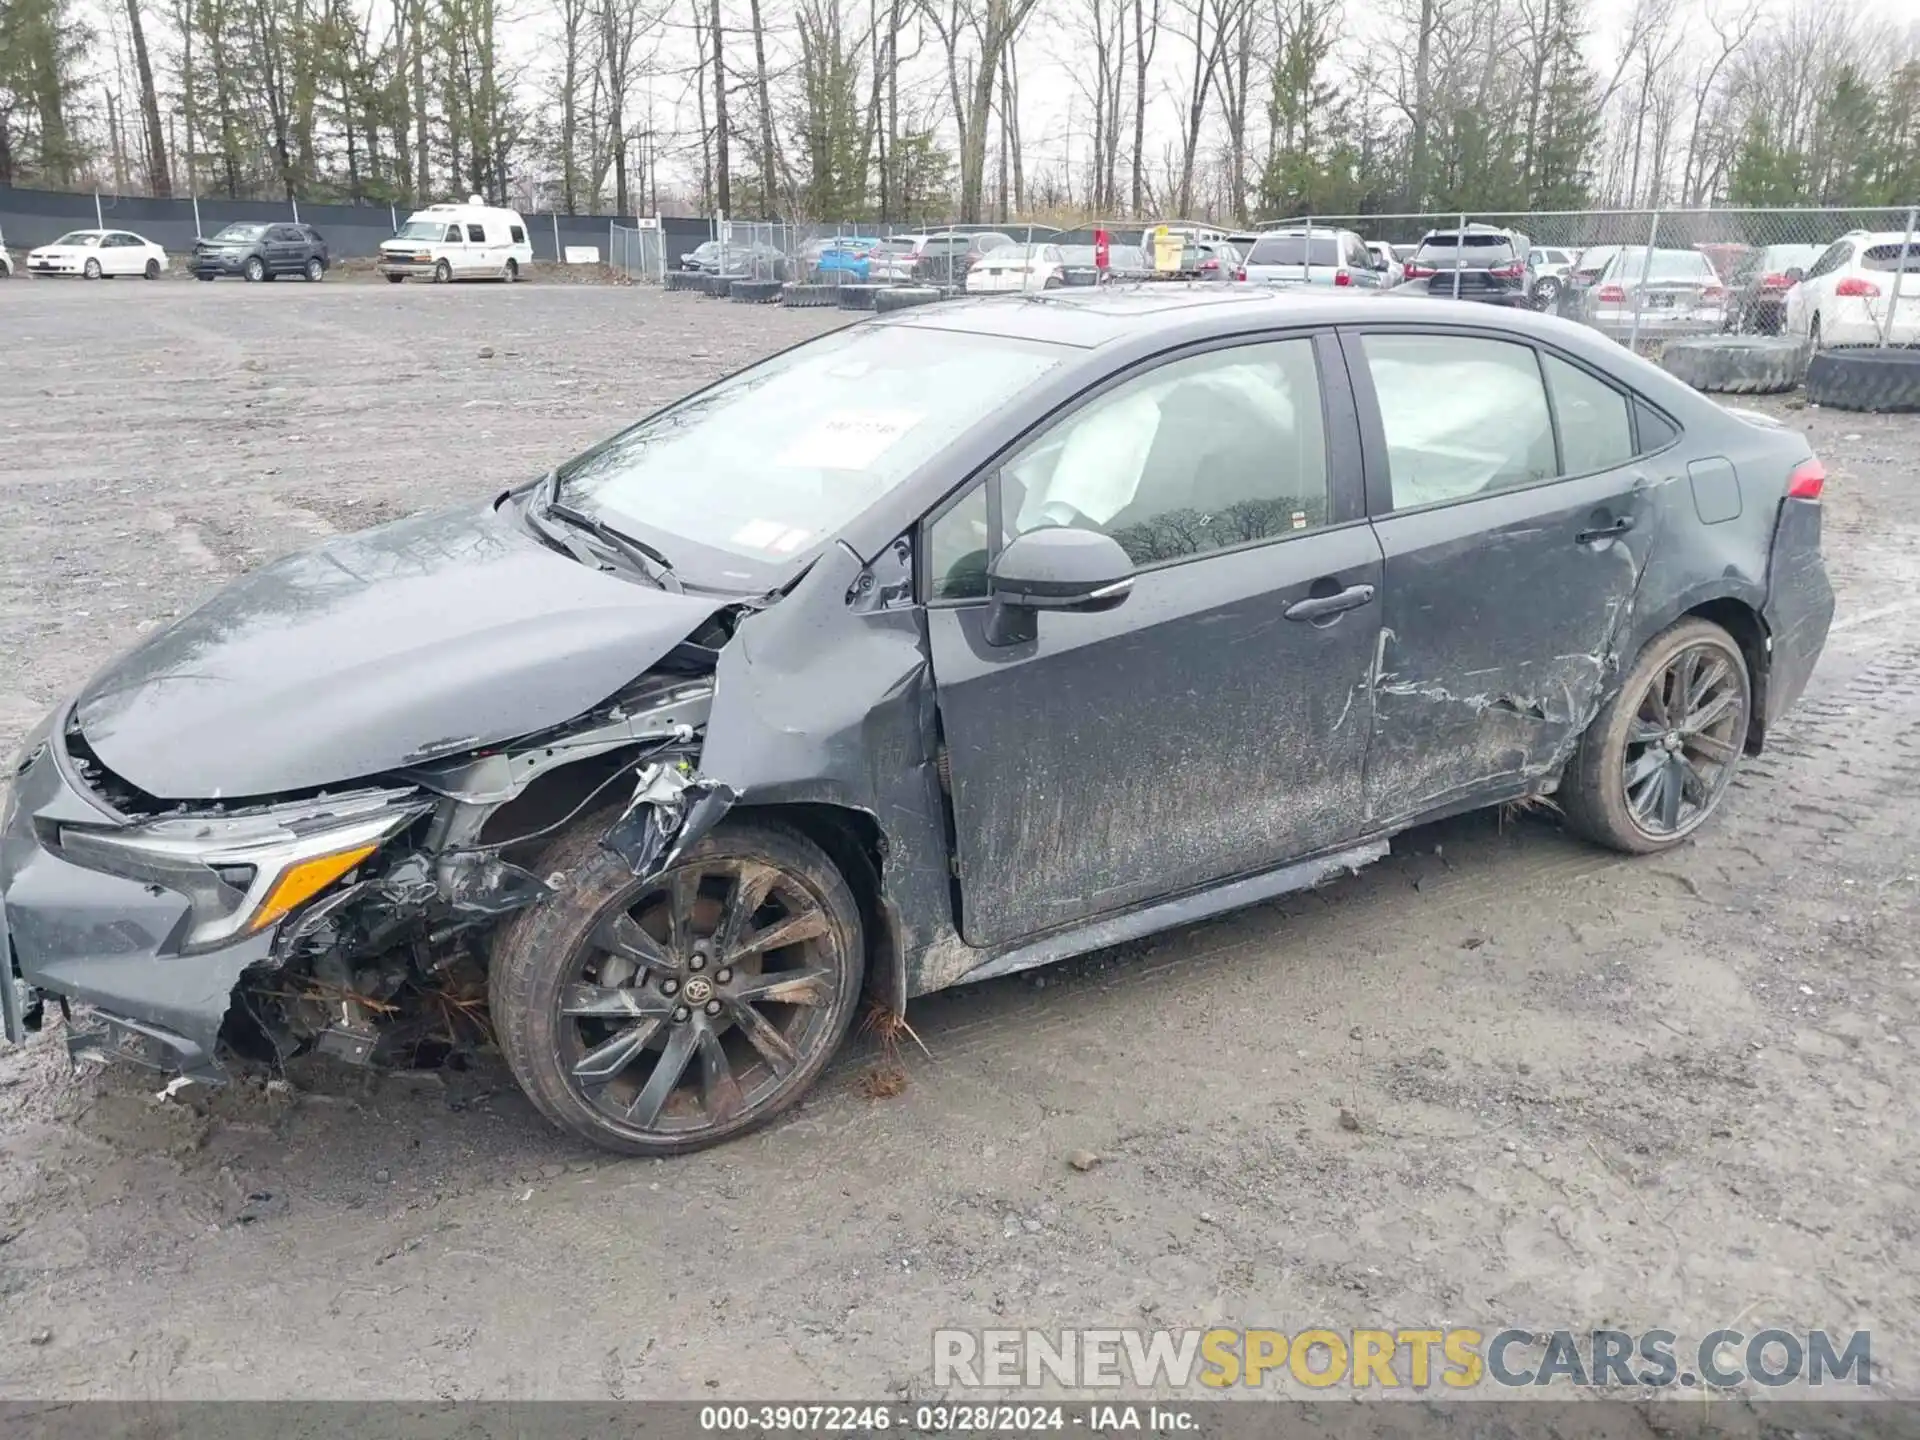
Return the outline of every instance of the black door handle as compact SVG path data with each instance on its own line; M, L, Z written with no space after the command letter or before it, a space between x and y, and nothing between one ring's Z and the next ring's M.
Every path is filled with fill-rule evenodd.
M1284 611L1285 618L1294 621L1316 621L1370 603L1375 597L1375 586L1361 583L1331 595L1310 597L1297 602Z
M1578 544L1584 545L1619 537L1634 529L1634 518L1630 515L1621 515L1602 527L1578 532L1576 539Z

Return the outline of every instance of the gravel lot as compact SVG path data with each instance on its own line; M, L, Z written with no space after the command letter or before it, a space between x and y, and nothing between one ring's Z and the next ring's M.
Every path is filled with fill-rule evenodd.
M1655 861L1626 861L1564 838L1546 816L1472 816L1402 836L1391 859L1342 883L1100 957L917 1002L909 1088L887 1101L863 1098L849 1054L794 1120L746 1141L678 1162L624 1162L577 1150L546 1129L500 1071L376 1078L316 1071L290 1088L237 1085L198 1107L159 1102L127 1076L70 1076L57 1032L0 1059L0 1397L865 1397L926 1392L935 1325L1501 1325L1870 1329L1882 1387L1915 1394L1920 1288L1915 1282L1919 873L1913 805L1920 786L1920 526L1911 500L1920 422L1798 408L1763 402L1809 432L1830 469L1827 545L1841 616L1810 694L1698 843ZM606 287L112 286L0 282L8 361L0 408L0 751L107 657L232 575L331 533L498 491L695 383L846 318ZM1084 1173L1065 1161L1082 1147L1104 1158Z

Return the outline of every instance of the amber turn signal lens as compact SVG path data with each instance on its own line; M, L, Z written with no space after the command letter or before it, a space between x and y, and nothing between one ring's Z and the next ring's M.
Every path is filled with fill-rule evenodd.
M281 876L258 913L249 924L248 931L256 931L280 919L293 909L321 891L373 854L377 848L377 844L367 844L342 852L316 857L291 867Z

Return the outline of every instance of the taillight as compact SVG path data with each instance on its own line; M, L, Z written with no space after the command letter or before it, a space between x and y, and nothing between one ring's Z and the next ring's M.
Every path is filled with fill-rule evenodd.
M1782 274L1767 274L1762 279L1761 286L1762 290L1783 290L1790 289L1794 282Z
M1602 303L1625 303L1626 297L1623 287L1613 284L1600 286L1596 298Z
M1351 286L1352 280L1350 272L1345 269L1337 269L1332 283L1337 286Z
M1209 258L1203 262L1199 268L1203 272L1214 272L1219 270L1219 264L1217 258Z
M1410 262L1405 265L1403 273L1406 279L1412 279L1429 278L1437 274L1437 270L1432 267L1423 266Z
M1857 277L1849 277L1840 281L1835 288L1835 295L1841 297L1868 298L1880 297L1881 291L1877 284Z
M1821 498L1826 475L1823 465L1818 459L1810 459L1798 465L1790 474L1787 494L1788 498L1816 502Z
M1517 263L1510 265L1494 268L1489 271L1490 277L1502 279L1520 279L1524 277L1524 264Z
M1245 268L1241 268L1235 272L1233 279L1237 282L1247 282L1247 272Z
M1725 294L1725 290L1723 286L1716 284L1710 284L1702 288L1702 298L1708 300L1721 300Z

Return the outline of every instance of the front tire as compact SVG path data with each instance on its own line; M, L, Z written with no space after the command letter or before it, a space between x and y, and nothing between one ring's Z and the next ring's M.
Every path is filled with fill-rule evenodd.
M1688 617L1649 641L1613 696L1599 711L1578 744L1557 797L1570 827L1595 842L1631 854L1650 854L1676 847L1701 827L1722 800L1743 755L1752 703L1751 677L1741 647L1723 628L1703 619Z
M535 1105L551 1121L595 1145L629 1154L661 1156L703 1148L764 1125L798 1102L844 1039L859 999L865 952L859 908L846 881L825 853L799 833L774 822L728 820L692 847L674 869L642 880L600 842L602 826L590 823L556 844L539 869L566 872L561 894L514 917L499 933L491 967L489 993L493 1024L511 1071Z
M451 283L452 278L452 272L450 264L447 260L441 259L434 267L434 283L439 284Z
M83 269L83 277L88 280L99 280L103 278L103 272L100 262L96 259L90 259L85 262Z
M243 267L243 277L247 282L256 283L263 281L266 277L267 272L263 261L257 255L247 259Z
M396 285L403 283L407 276L400 274L389 274L384 277L388 283Z

